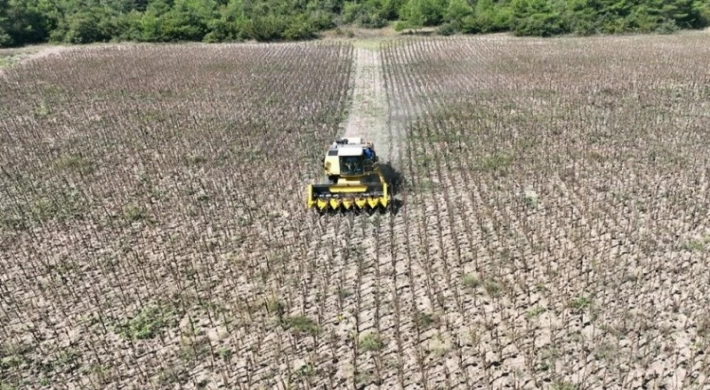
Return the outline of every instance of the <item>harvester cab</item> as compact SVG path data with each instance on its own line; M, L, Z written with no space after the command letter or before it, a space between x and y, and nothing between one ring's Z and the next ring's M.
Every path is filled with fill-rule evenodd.
M388 186L379 168L379 160L376 154L373 143L358 137L338 139L328 146L323 159L323 169L328 182L309 185L308 190L307 208L315 208L320 211L344 209L368 209L387 208L389 203Z

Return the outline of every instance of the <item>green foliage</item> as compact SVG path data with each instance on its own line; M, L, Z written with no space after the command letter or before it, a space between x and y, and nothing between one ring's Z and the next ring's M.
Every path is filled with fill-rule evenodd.
M385 341L379 333L370 332L364 335L359 341L359 345L362 351L367 352L374 352L382 350L386 345Z
M417 311L413 316L413 321L417 329L423 330L427 328L432 325L436 321L435 317L431 314L423 312Z
M104 9L98 7L87 10L78 12L69 16L60 26L60 31L64 29L63 40L65 43L78 44L107 41L111 40L115 32L114 31L113 21L110 14Z
M495 281L489 280L484 283L484 288L489 296L494 297L492 298L497 298L501 296L503 292L503 288L501 284Z
M512 17L511 9L509 5L497 5L491 0L478 0L473 14L466 17L462 20L462 32L469 33L491 33L505 31L510 28Z
M578 296L570 301L569 306L573 309L577 311L581 311L589 307L592 303L591 299L585 296Z
M443 24L437 29L438 34L445 36L453 35L454 34L458 31L459 27L458 28L458 23L454 22L447 22Z
M311 319L305 316L291 316L285 318L282 324L284 328L288 329L297 334L304 335L308 335L315 336L321 332L321 328Z
M513 31L515 35L522 36L533 36L548 37L566 32L559 15L552 14L536 13L524 18L518 19L513 26Z
M200 41L209 33L208 26L209 22L218 17L217 6L214 0L175 0L175 2L169 11L160 17L160 26L161 40L166 41Z
M550 0L513 0L512 5L512 30L515 35L524 36L539 36L546 37L567 32L560 13L553 6ZM565 3L560 3L564 6Z
M113 20L113 26L115 33L112 39L122 41L140 41L142 37L141 21L143 16L143 14L136 10L131 10L130 12L118 15Z
M406 23L407 28L412 29L417 29L426 26L434 26L439 24L443 21L444 15L447 9L447 0L408 0L402 9L401 16Z
M512 165L513 159L511 155L504 153L496 153L489 156L483 157L478 167L482 171L499 171L504 170Z
M1 27L0 28L0 47L7 47L12 46L14 41L13 40L7 32Z
M397 21L394 26L394 30L397 32L400 32L405 30L409 28L409 23L408 23L404 21Z
M244 31L249 37L258 41L270 41L279 39L287 29L287 23L284 17L270 14L263 16L255 16L246 22L244 26Z
M360 27L371 28L378 28L383 27L387 24L388 20L396 16L396 11L393 7L394 2L387 0L369 0L364 2L345 2L343 10L342 19L343 23L352 23Z
M444 19L448 22L462 22L466 18L473 15L474 11L473 7L469 4L467 0L450 0L446 11L444 15Z
M536 306L535 308L529 310L526 314L527 318L531 319L539 317L539 316L547 311L548 310L544 307L540 306Z
M357 0L261 0L257 2L244 0L0 0L0 48L48 41L80 44L105 41L138 41L151 42L196 41L215 42L253 39L259 41L295 40L312 39L321 31L345 23L367 28L380 28L395 20L395 30L417 29L427 26L439 26L438 34L449 35L459 31L465 33L489 33L507 31L523 36L548 36L567 33L590 35L598 33L672 33L679 29L707 27L710 23L710 0Z
M580 387L579 386L570 382L562 381L555 381L550 385L550 389L553 390L576 390Z
M467 288L471 289L475 289L479 287L481 285L481 281L475 276L470 274L466 274L463 278L463 285Z
M292 17L282 35L286 40L301 40L316 38L316 30L312 22L307 17L305 14L302 14Z
M698 28L703 27L710 25L710 1L706 0L693 1L691 13L695 15L695 19L692 27Z
M152 306L146 307L142 310L134 317L123 323L118 325L117 329L119 334L126 338L133 339L151 339L155 337L166 328L171 326L175 326L176 322L171 311L163 307Z
M142 221L148 219L148 217L146 213L143 209L138 206L134 205L128 205L123 212L123 217L125 221L129 223Z
M581 36L586 36L594 34L598 32L598 27L596 22L597 16L595 9L587 4L587 0L569 0L567 8L563 15L564 21L569 31Z

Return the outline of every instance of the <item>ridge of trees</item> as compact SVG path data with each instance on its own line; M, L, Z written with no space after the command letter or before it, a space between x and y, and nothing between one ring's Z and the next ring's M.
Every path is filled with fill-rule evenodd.
M368 28L378 28L393 23L397 32L437 26L440 34L446 35L458 32L471 34L509 31L519 36L550 36L569 33L580 35L631 33L671 33L680 29L696 29L710 26L710 0L0 0L0 48L45 42L79 44L95 42L120 41L159 42L192 41L212 42L254 40L262 41L311 39L317 37L318 32L345 24Z

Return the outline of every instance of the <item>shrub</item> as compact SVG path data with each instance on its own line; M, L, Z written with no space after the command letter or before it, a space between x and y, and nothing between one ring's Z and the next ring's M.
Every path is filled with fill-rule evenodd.
M445 36L453 35L454 34L458 31L458 27L456 23L454 22L449 22L442 24L437 30L438 34Z
M311 319L305 316L294 316L286 317L283 323L283 327L297 334L302 335L308 335L315 336L321 332L321 328Z
M0 27L0 47L8 47L13 45L13 41L11 37Z
M177 325L172 312L172 311L164 307L150 306L152 307L146 307L138 313L135 317L131 318L117 326L118 333L126 338L143 340L144 339L151 339L157 336L166 328Z
M479 10L480 7L477 7L477 12L462 19L461 31L465 33L492 33L510 30L512 17L510 8L506 7L498 8L483 8Z
M285 30L288 26L283 17L271 14L264 16L256 16L245 22L244 29L245 35L250 38L260 41L272 41L281 39Z
M411 29L410 24L404 21L397 21L394 25L394 29L396 32L400 32L403 31L407 29Z
M674 20L664 20L664 21L657 25L656 29L655 27L655 32L661 34L671 34L676 32L680 29Z
M290 40L296 40L311 39L316 37L316 30L308 19L304 14L303 14L293 17L288 26L283 33L283 38Z
M379 28L384 27L387 23L384 10L371 2L359 3L349 2L345 4L342 18L345 23L353 23L361 27L372 28Z
M385 341L379 333L370 332L364 335L360 340L359 345L362 350L366 352L373 352L382 350L386 345Z

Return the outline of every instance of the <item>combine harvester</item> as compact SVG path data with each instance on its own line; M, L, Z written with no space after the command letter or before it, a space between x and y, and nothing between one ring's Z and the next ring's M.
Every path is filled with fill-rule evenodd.
M316 209L322 213L331 210L386 210L390 203L387 184L379 167L378 157L375 152L373 143L358 137L350 137L334 141L327 149L323 162L324 173L327 178L327 183L308 185L307 209Z

